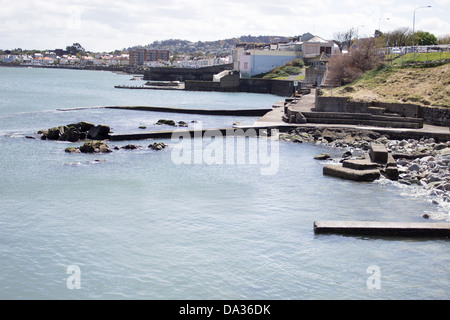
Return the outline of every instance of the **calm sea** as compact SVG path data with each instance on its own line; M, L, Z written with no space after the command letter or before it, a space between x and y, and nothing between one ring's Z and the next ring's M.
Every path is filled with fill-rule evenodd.
M428 213L440 220L448 220L448 213L412 188L383 180L373 183L359 183L322 176L323 163L312 158L325 151L339 157L343 151L315 145L282 142L270 144L271 159L277 168L270 174L262 174L269 163L259 158L255 161L212 163L206 161L179 163L173 159L178 141L165 140L169 147L159 152L146 148L152 141L131 141L110 143L111 147L133 143L143 146L137 150L116 150L108 154L66 154L64 148L78 144L24 138L42 129L80 121L109 124L116 133L138 132L140 124L158 130L154 123L161 118L196 122L206 128L230 126L234 123L254 123L255 118L218 117L104 109L90 107L120 105L138 105L201 108L255 108L270 107L282 98L270 95L114 89L114 85L139 85L141 81L130 81L131 76L107 72L13 68L0 68L0 298L9 299L448 299L450 283L450 255L447 240L351 237L314 234L313 223L317 220L357 220L426 222L421 215ZM237 142L235 138L225 137L213 141L192 141L192 154L205 155L213 143L224 148ZM249 148L244 148L245 155L250 158ZM255 137L245 140L250 145Z

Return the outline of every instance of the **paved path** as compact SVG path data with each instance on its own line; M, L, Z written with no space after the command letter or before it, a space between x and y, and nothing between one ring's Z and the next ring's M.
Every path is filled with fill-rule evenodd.
M450 128L448 127L424 124L423 128L417 129L386 128L356 125L338 124L315 124L311 123L303 124L290 124L283 121L282 118L284 114L284 101L274 105L273 109L255 122L253 126L255 127L271 126L276 127L322 127L345 128L354 128L366 130L378 130L386 132L412 132L418 134L423 133L426 137L434 134L447 135L450 137ZM305 95L297 102L293 102L289 107L293 110L297 110L301 112L310 112L315 106L315 98L316 90L312 89L311 94ZM245 126L248 127L253 127L251 126Z

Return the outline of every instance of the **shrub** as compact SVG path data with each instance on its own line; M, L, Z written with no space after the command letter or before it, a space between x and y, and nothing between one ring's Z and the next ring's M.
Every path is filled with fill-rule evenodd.
M335 81L337 81L342 85L350 83L354 81L363 75L367 71L378 68L383 64L382 57L377 53L374 39L368 39L361 42L359 46L351 50L348 54L336 55L331 58L329 64L329 71L333 76Z

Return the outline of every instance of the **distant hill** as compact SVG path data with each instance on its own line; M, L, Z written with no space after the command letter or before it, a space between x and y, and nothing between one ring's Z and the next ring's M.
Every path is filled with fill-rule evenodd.
M159 50L169 50L173 54L192 54L200 52L206 55L210 54L213 55L229 55L235 47L236 44L243 43L269 43L283 41L289 41L290 38L282 36L253 36L249 35L247 36L242 36L238 38L234 38L212 41L204 41L193 42L186 40L176 39L172 39L156 41L147 45L130 47L129 49L143 48Z

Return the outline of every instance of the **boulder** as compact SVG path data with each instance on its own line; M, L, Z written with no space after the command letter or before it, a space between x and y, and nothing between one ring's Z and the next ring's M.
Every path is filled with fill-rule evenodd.
M323 154L318 155L313 158L316 160L329 160L331 159L331 155L327 153L323 153Z
M79 149L81 153L107 153L112 152L106 144L102 141L89 141L83 144Z
M148 148L149 148L153 150L159 151L167 147L167 145L165 143L161 142L157 143L154 143L149 145Z
M65 149L65 152L68 153L79 153L81 152L79 148L71 147L69 147Z
M130 144L123 146L122 149L131 150L135 150L139 148L140 146L133 144Z
M175 121L171 120L161 119L155 124L158 125L165 125L176 126L176 125Z
M46 138L50 140L59 140L60 135L60 131L59 127L54 127L49 129L48 129L47 133Z
M110 131L110 127L106 125L98 125L93 127L88 131L87 136L88 138L94 140L104 140L108 138L108 135Z

